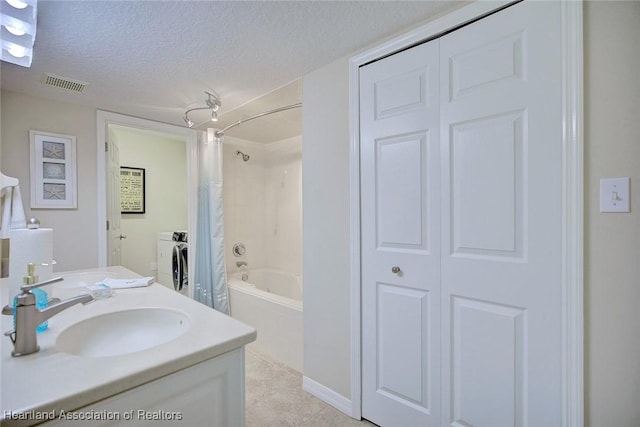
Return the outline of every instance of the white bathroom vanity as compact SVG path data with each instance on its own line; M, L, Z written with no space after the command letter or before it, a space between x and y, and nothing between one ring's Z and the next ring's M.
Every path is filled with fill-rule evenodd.
M0 393L0 422L2 426L148 426L198 425L229 427L244 426L244 346L256 339L256 330L157 283L146 287L116 290L113 297L71 307L50 319L48 330L38 335L39 352L20 357L11 357L13 346L9 338L2 336L0 347L1 388ZM52 296L63 300L85 292L84 287L106 278L135 278L140 276L120 266L57 274L65 280L53 285ZM9 301L7 279L0 279L2 306ZM12 316L2 316L2 332L12 329Z

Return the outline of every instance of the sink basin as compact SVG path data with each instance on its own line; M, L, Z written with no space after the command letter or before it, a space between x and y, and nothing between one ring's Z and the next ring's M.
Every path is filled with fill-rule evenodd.
M149 349L174 340L186 332L190 325L187 316L180 312L168 309L156 308L142 308L113 312L86 319L71 326L61 332L56 341L56 346L59 351L85 357L104 357L124 355Z

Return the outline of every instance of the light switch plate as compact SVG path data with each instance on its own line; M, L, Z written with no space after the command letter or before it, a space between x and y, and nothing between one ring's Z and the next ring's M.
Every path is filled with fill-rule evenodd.
M623 178L618 178L600 179L600 212L630 212L630 177L625 177Z

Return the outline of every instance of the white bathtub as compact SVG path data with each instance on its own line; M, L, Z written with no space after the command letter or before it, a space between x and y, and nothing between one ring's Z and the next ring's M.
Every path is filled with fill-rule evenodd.
M302 373L302 284L300 278L286 273L271 269L256 269L231 273L228 279L231 316L257 329L258 333L257 340L249 345L248 348L268 356ZM246 282L242 280L243 273L247 275Z

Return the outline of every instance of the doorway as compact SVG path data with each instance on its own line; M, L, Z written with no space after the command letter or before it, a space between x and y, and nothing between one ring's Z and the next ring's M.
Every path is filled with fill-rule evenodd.
M123 217L126 229L137 230L136 223L149 221L162 228L162 222L167 219L174 223L183 223L186 227L181 231L195 230L196 197L195 191L196 177L196 132L185 128L108 112L98 111L97 129L98 153L98 205L99 267L108 266L118 262L121 255L121 243L129 237L122 229ZM173 218L180 215L178 211L170 218L166 218L159 203L170 195L161 193L167 188L156 188L163 185L161 173L157 170L153 173L153 177L145 173L146 188L144 213L135 213L121 214L119 203L120 197L114 194L119 188L119 166L135 167L139 169L148 169L140 166L154 155L144 156L125 149L126 157L137 165L120 164L118 142L126 143L129 138L138 139L139 148L147 149L154 146L149 140L145 145L144 139L155 139L158 143L158 150L178 150L183 152L180 156L185 175L181 185L183 194L178 197L183 198L186 211L183 219ZM156 241L156 236L147 235L144 239L146 257L120 262L140 266L133 270L142 275L153 273L157 266L153 265ZM189 263L193 264L193 254L189 251ZM140 252L140 248L128 248L135 252ZM156 191L155 195L151 196L148 191ZM189 272L189 283L191 283L191 272ZM165 166L158 165L161 171ZM157 230L160 231L178 231L172 230ZM127 256L126 246L124 256Z

